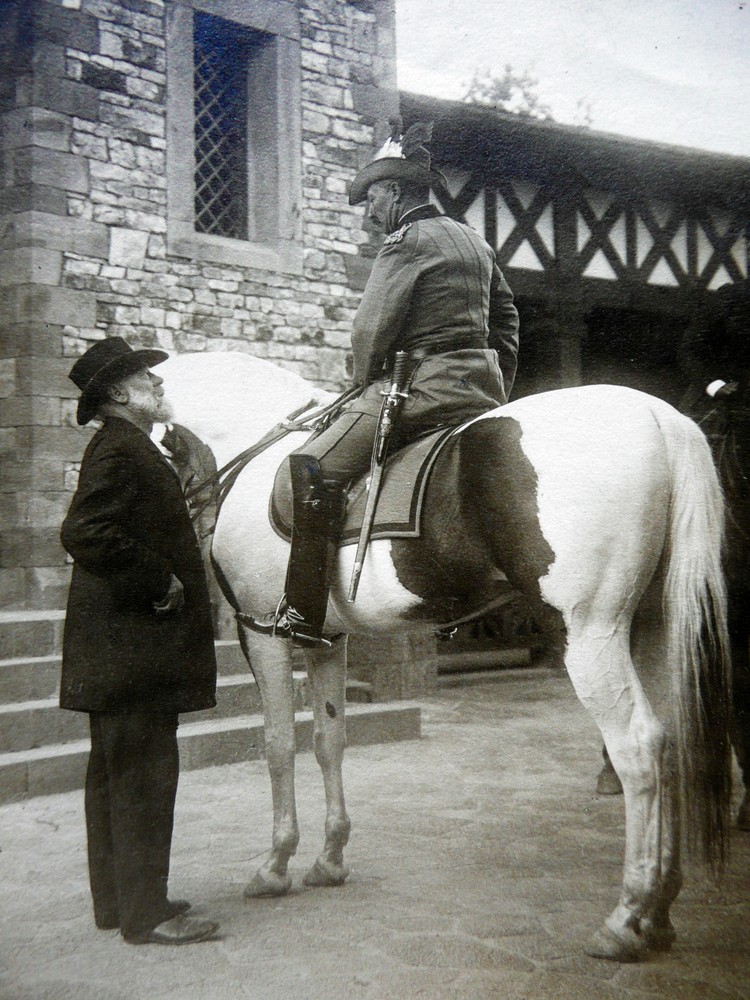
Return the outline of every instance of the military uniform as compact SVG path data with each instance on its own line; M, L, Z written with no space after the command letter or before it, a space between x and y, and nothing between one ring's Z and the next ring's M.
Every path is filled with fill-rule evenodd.
M446 217L430 204L418 204L429 188L446 189L445 177L430 166L430 154L424 145L433 135L430 123L414 123L402 137L400 120L391 123L396 129L379 154L355 176L348 195L351 206L368 200L371 221L389 232L376 258L355 318L352 340L355 380L364 390L323 433L291 455L279 473L280 494L291 485L293 508L293 532L285 596L280 612L258 619L246 615L240 620L259 633L291 639L304 646L321 642L331 576L344 508L346 483L369 468L384 399L397 350L409 354L408 395L400 409L390 447L399 446L434 428L459 424L507 402L515 375L518 343L518 316L511 291L498 268L492 248L467 226Z
M391 360L396 350L407 350L411 357L409 393L399 416L398 439L401 444L434 427L458 424L506 402L515 377L518 342L518 316L510 289L495 261L494 251L474 230L441 214L434 206L424 205L402 216L400 228L387 237L374 263L355 318L352 341L355 379L366 389L325 432L299 450L318 459L325 479L348 480L368 468Z

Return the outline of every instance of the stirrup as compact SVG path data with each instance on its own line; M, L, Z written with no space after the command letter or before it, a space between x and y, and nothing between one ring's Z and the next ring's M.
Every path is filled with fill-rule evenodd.
M276 610L260 618L256 618L239 610L234 617L247 628L259 634L284 639L291 639L296 645L308 647L317 646L331 647L332 642L324 637L311 635L306 632L306 622L293 607L287 607L281 610L281 603Z

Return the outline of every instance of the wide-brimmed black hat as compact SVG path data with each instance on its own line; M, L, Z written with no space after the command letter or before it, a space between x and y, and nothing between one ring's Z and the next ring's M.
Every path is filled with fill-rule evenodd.
M69 373L69 377L81 391L77 412L77 421L80 426L86 424L95 416L104 391L110 385L119 379L159 364L169 358L165 351L144 349L134 350L121 337L112 337L98 341L78 359Z
M365 200L370 185L380 180L404 180L408 182L430 186L447 188L446 178L439 170L431 168L431 155L423 144L430 141L433 127L432 123L415 122L401 137L401 119L391 119L392 134L370 163L366 164L353 179L349 194L349 204L356 205Z

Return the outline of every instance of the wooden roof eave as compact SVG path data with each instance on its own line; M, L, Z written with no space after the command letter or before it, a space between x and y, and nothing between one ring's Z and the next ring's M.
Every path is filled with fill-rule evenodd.
M406 125L423 118L435 122L432 147L437 167L460 169L478 169L487 176L516 176L563 191L572 185L616 192L625 200L662 198L689 206L698 211L707 204L723 207L750 217L750 158L741 157L646 141L495 111L489 108L401 92L401 109Z

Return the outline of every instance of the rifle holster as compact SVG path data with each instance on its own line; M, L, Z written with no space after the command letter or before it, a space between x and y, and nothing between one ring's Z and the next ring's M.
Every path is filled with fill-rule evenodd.
M290 557L286 583L286 617L295 643L302 645L316 644L322 635L326 614L332 571L343 523L346 499L345 484L340 481L323 479L319 463L315 457L294 453L289 458L293 499L293 522Z

